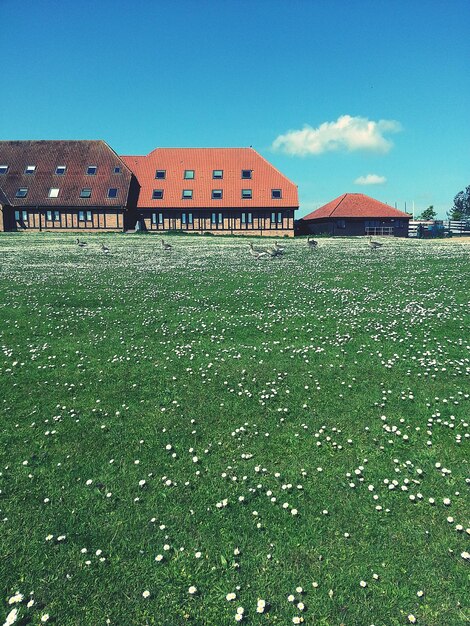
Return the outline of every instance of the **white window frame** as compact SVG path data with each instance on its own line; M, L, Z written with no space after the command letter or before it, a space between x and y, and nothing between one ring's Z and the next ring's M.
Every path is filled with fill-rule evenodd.
M60 188L50 188L48 193L48 197L51 198L58 198Z

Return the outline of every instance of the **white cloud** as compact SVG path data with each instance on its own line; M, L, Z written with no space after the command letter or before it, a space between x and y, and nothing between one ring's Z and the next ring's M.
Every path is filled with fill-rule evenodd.
M401 131L401 126L399 122L392 120L371 121L366 118L343 115L333 122L325 122L316 128L306 125L300 130L292 130L283 135L277 136L272 145L273 149L297 156L303 156L311 154L321 154L325 152L344 150L350 152L360 150L383 153L388 152L394 144L383 134Z
M358 177L354 182L355 184L360 185L370 185L383 184L387 181L386 177L375 174L370 174Z

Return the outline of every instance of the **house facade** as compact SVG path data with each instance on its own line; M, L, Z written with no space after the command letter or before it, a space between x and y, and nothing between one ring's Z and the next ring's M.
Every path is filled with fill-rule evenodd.
M294 236L294 213L298 208L298 188L252 148L157 148L146 156L121 156L123 160L136 177L140 188L135 214L136 227L149 231L177 231L231 235Z
M298 221L298 234L305 234L339 236L359 236L363 235L380 236L408 237L410 215L365 195L357 193L346 193L309 214Z
M117 154L103 141L0 141L0 230L73 231L123 231L127 226L128 205L135 204L138 191L137 183L130 170Z

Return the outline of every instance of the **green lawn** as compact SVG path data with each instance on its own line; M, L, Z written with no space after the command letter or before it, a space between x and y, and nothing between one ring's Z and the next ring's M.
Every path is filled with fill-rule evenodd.
M386 240L381 250L370 250L365 239L320 239L317 250L308 251L305 240L283 240L283 257L253 259L244 238L173 236L171 252L163 251L158 237L149 235L88 235L86 249L75 245L75 236L60 234L5 234L0 237L0 573L0 624L16 606L19 625L40 624L45 614L55 626L234 625L238 607L244 624L303 624L325 626L393 626L413 622L429 626L456 626L468 622L468 445L470 413L470 245L449 241ZM25 597L19 603L8 604L17 591ZM108 255L100 250L102 241L111 248Z

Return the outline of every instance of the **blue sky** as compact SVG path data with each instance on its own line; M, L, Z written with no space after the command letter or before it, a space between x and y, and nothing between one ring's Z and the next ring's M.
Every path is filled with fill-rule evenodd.
M466 0L131 0L61 0L0 0L0 22L2 26L2 101L0 105L0 139L105 139L119 154L145 154L159 146L252 146L299 186L299 217L346 192L360 192L410 211L414 201L416 214L432 203L443 218L457 192L470 185L470 38L468 34L470 3Z

